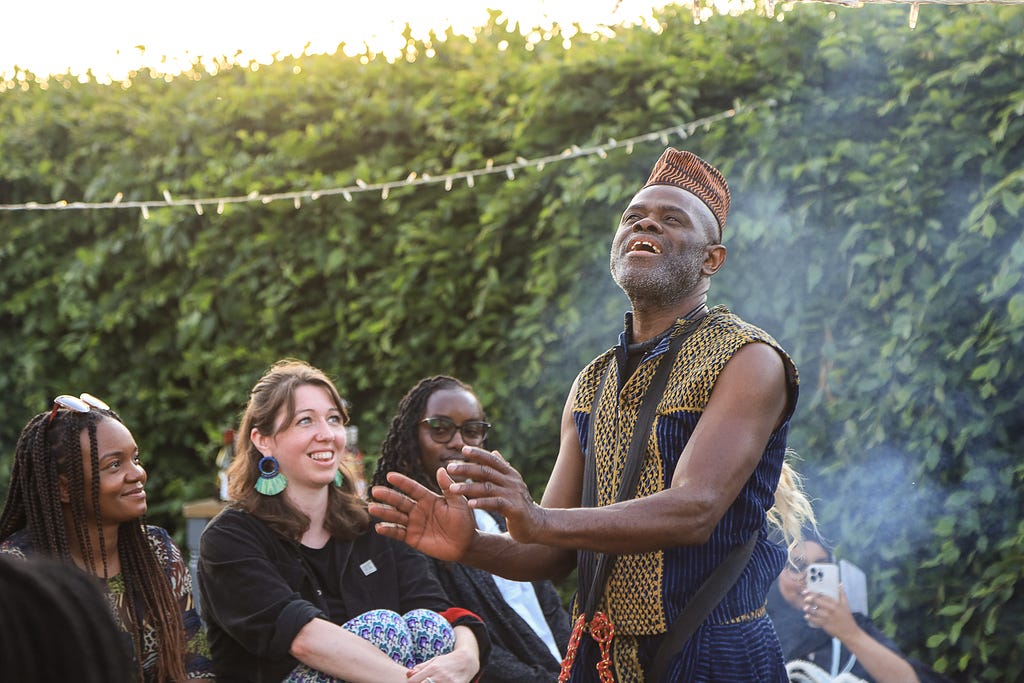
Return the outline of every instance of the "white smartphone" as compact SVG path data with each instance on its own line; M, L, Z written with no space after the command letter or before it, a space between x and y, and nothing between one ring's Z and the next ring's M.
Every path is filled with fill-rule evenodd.
M807 569L807 590L828 596L835 600L839 600L839 565L832 563L815 563L809 565Z

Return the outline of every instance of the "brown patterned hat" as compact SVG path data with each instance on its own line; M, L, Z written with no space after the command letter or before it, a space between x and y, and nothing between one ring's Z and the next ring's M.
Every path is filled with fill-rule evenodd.
M653 169L647 182L644 187L655 185L670 185L682 188L698 197L711 211L718 223L720 239L724 230L730 202L730 192L724 176L706 161L687 151L680 151L670 147L665 150Z

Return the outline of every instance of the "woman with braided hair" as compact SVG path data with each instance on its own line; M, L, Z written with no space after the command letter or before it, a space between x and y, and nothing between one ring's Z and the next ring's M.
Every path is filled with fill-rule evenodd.
M498 683L554 681L558 675L570 632L569 617L553 584L549 581L522 582L509 580L464 564L432 560L442 585L452 600L479 615L486 622L492 645L491 656L482 673L482 683ZM401 473L440 494L435 473L449 462L463 460L462 446L482 446L490 428L479 400L470 386L453 377L441 375L422 379L401 399L382 446L372 484L387 486L386 475L390 472ZM504 518L479 509L475 514L476 526L485 531L504 532Z
M52 410L34 416L23 429L17 443L8 494L0 519L0 553L22 558L47 558L76 567L97 578L105 591L114 617L130 645L138 680L147 683L167 683L212 677L204 633L192 599L190 575L177 547L163 528L142 524L147 509L146 476L134 438L119 416L104 403L87 393L77 397L65 395L56 398Z

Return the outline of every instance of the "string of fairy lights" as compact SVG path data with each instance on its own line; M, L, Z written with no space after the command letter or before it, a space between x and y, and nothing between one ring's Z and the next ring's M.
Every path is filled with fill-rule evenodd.
M124 192L118 192L110 201L100 202L69 201L63 200L51 203L28 202L17 204L0 204L0 211L70 211L115 209L119 210L132 209L140 211L147 220L152 210L174 207L190 207L199 215L204 215L208 206L221 215L228 204L257 203L267 204L288 200L299 210L305 201L315 201L324 197L340 196L350 203L358 195L376 193L385 201L393 191L404 188L441 184L449 192L460 182L472 189L479 177L503 174L508 181L516 180L517 174L529 169L544 170L548 165L586 157L607 158L609 152L622 149L631 155L636 145L658 141L665 147L674 139L686 140L700 130L706 130L716 124L757 108L775 106L775 101L771 99L745 105L737 104L733 107L699 119L623 139L610 138L599 144L570 146L559 153L530 159L518 155L513 162L498 164L489 159L483 167L434 175L412 171L403 180L371 183L358 178L350 185L319 189L264 193L254 191L244 195L217 196L196 198L175 197L166 189L162 190L162 200L124 200Z
M305 201L315 201L321 198L340 195L350 203L357 194L379 193L381 199L386 201L392 191L409 187L443 184L446 191L452 190L456 183L465 182L468 187L474 187L477 178L503 173L509 181L514 180L517 173L529 169L543 170L546 165L584 157L596 156L604 158L613 150L624 149L631 154L635 145L660 140L665 146L673 136L685 140L697 131L761 106L774 106L775 101L767 100L754 104L734 107L700 119L620 140L611 138L602 143L584 146L574 144L559 153L530 159L518 155L513 162L496 164L490 159L480 168L434 175L412 171L402 180L370 183L358 178L351 185L318 189L265 193L253 190L247 194L193 198L175 197L166 189L161 190L162 200L124 200L125 192L117 192L109 202L93 202L61 200L51 203L34 202L0 204L0 212L124 209L137 209L148 220L151 210L174 207L192 207L198 215L204 215L208 206L221 215L227 205L259 202L265 204L289 200L297 211ZM798 2L817 2L855 8L873 4L906 5L910 6L909 28L916 28L921 5L971 5L975 4L1022 5L1024 0L794 0ZM692 0L695 23L699 23L704 0ZM776 5L789 4L776 0L766 0L768 12L773 15Z

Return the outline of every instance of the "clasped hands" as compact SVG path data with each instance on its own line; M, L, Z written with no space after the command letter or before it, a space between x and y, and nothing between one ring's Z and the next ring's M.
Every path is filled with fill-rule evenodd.
M436 479L443 495L438 495L412 479L395 472L387 473L387 480L394 488L376 486L371 489L374 501L369 504L369 513L380 520L376 525L378 533L404 542L436 558L448 561L460 561L469 550L477 533L472 510L479 509L496 512L505 518L511 537L519 542L530 543L541 523L541 508L533 500L522 476L497 452L466 446L461 450L466 461L452 462L436 471Z

